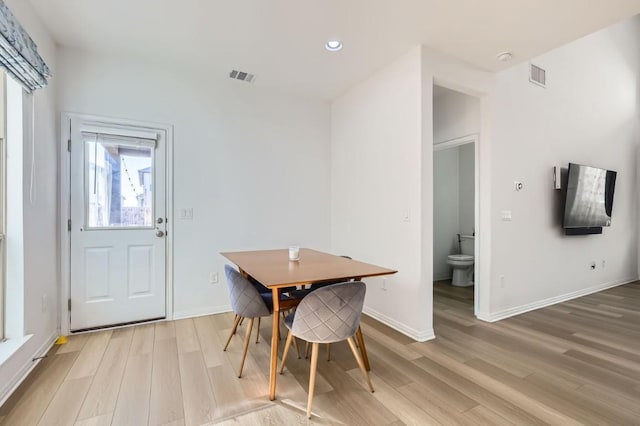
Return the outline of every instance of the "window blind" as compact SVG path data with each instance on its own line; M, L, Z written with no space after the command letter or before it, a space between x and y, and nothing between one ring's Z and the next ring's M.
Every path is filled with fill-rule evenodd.
M36 45L29 35L16 19L4 2L0 0L0 65L10 75L20 83L29 94L37 89L46 87L51 75L50 71L43 59L38 53Z

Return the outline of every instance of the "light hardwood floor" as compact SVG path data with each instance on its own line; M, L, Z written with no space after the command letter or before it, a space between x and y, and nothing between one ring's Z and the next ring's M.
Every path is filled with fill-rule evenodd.
M640 283L629 284L492 324L473 319L473 294L471 289L459 289L439 283L434 286L436 340L420 344L365 316L362 323L372 367L371 376L376 393L369 393L346 343L333 345L331 361L319 360L313 423L360 425L442 424L447 425L609 424L613 425L640 424ZM236 377L244 329L233 340L227 353L221 350L232 323L232 315L225 314L72 336L66 345L56 346L0 410L0 425L109 425L304 424L309 365L308 360L298 360L292 350L283 376L278 376L278 400L268 401L269 321L262 323L260 344L251 344L242 380Z

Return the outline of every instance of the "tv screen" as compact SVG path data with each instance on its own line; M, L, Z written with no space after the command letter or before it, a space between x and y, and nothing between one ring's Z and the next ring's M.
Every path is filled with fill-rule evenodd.
M567 190L563 226L567 228L586 228L610 226L615 185L617 172L594 167L570 163L568 170Z

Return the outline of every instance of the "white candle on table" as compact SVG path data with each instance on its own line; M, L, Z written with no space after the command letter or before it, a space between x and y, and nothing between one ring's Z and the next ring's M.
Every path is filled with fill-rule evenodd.
M294 261L300 260L299 259L299 247L297 246L290 246L289 249L289 260Z

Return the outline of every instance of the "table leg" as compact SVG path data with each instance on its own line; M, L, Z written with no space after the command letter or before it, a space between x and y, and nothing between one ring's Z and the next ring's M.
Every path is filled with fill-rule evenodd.
M272 324L273 322L271 345L270 374L269 396L270 400L275 400L276 396L276 387L277 367L279 335L280 305L280 294L281 290L278 288L272 288L273 305Z
M367 371L371 371L370 366L368 358L364 341L362 333L360 326L359 325L357 332L356 331L356 336L361 353L362 357L362 360Z

